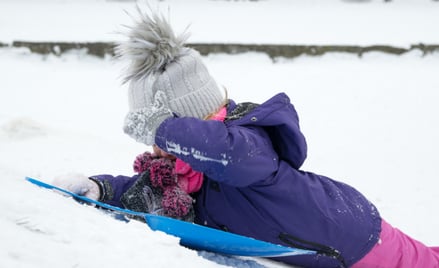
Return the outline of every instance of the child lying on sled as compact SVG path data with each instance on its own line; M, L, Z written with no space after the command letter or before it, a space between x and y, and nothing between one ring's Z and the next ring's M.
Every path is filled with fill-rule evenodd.
M388 224L369 200L353 187L328 177L300 170L307 154L307 147L305 138L300 129L298 115L288 96L283 93L277 94L262 104L246 103L236 103L225 98L195 50L184 46L185 35L175 36L168 22L161 16L143 14L139 21L131 28L128 41L120 45L117 52L120 56L130 59L131 63L126 74L126 81L130 82L129 93L130 111L125 119L124 131L138 141L155 148L155 154L145 153L135 160L135 176L121 176L101 175L82 178L65 178L58 180L55 184L68 190L114 205L140 211L160 214L192 221L199 224L278 244L317 250L320 254L283 257L275 259L291 264L306 267L419 267L428 268L439 267L439 248L428 247Z

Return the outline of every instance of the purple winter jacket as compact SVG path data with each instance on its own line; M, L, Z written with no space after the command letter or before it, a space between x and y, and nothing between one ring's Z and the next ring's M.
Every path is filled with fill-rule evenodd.
M307 267L337 267L350 266L365 256L378 241L381 228L381 218L375 207L362 194L352 187L324 176L300 170L307 153L306 141L300 130L298 116L287 95L282 92L260 105L246 103L237 105L232 101L228 104L226 122L203 120L188 117L170 118L164 121L157 130L155 142L160 148L190 164L193 169L205 173L203 187L195 196L196 223L282 245L314 249L321 254L284 257L275 259L292 264Z
M377 210L363 195L350 186L323 176L299 170L306 157L307 148L305 139L299 128L298 116L287 95L281 93L260 105L249 103L235 104L232 100L228 105L226 122L200 120L195 118L184 117L167 119L161 124L156 133L156 143L160 148L190 164L193 169L204 173L204 182L201 190L194 195L195 202L196 223L263 240L277 244L317 250L320 254L284 257L273 259L304 267L337 267L350 266L366 255L378 240L381 229L381 219ZM110 204L123 207L122 197L142 176L136 175L129 177L125 176L99 175L91 178L100 182L105 194L101 199Z

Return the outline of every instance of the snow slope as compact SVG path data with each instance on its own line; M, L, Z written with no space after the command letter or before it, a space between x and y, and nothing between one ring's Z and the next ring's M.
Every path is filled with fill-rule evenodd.
M80 51L73 51L60 57L35 55L24 49L1 48L0 53L0 203L4 209L0 217L0 267L116 267L127 266L180 267L218 267L223 263L238 267L278 267L282 265L257 259L239 259L204 253L202 258L197 252L180 247L175 238L149 230L138 222L122 223L96 210L35 187L24 181L26 175L49 181L55 176L69 172L79 172L89 175L100 173L130 174L133 157L149 148L133 141L122 133L121 125L127 109L126 86L119 83L121 64L111 59L101 59L85 55ZM330 54L320 57L301 57L294 60L280 60L274 63L265 54L213 55L204 58L212 74L228 89L230 97L238 101L262 102L279 91L287 92L298 110L303 131L308 140L309 153L303 169L327 175L355 186L376 204L384 218L407 233L429 245L439 245L439 233L437 161L439 129L439 97L439 54L424 56L415 51L401 56L370 53L361 58L344 54ZM126 22L126 15L115 6L131 6L133 2L74 1L48 0L39 2L54 9L38 9L32 1L15 1L33 9L24 10L12 1L1 1L0 9L0 41L23 39L32 40L74 40L83 41L95 36L96 40L105 39L101 30ZM81 36L73 31L60 31L57 26L71 23L70 17L59 8L64 5L75 11L84 11L84 20L89 22ZM429 1L404 1L394 2L393 7L407 6L408 14L403 12L397 16L414 16L415 11L431 5ZM419 36L417 32L408 32L399 26L400 38L387 36L390 44L414 43ZM214 17L203 17L194 11L186 14L185 20L195 19L192 29L201 29L203 20L214 21ZM231 13L249 2L207 1L213 7L232 8ZM382 2L374 1L360 5L370 16L382 12ZM294 1L298 13L305 17L311 7L308 1ZM386 41L370 29L361 37L371 43ZM221 32L217 37L225 42L241 35L239 26L234 33ZM258 9L262 6L281 12L273 1L251 2ZM194 40L216 41L211 34L198 30ZM98 20L88 17L89 8L96 11L98 5L103 8ZM426 30L422 41L431 41L438 37L434 30ZM336 1L336 6L350 9L359 4ZM23 31L25 25L41 30L37 33ZM14 15L24 14L36 19L14 19ZM331 41L318 33L313 33L315 40ZM45 23L53 28L53 33L40 25ZM192 10L193 2L189 0L185 10ZM299 35L298 40L306 40L307 36ZM246 15L249 21L257 20L252 16ZM269 37L275 43L283 40ZM60 21L50 20L56 15ZM108 5L115 9L109 13Z

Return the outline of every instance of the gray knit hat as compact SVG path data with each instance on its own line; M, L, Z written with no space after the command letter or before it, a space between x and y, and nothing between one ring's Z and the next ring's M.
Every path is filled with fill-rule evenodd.
M139 9L140 19L133 27L128 27L130 31L127 35L129 40L120 44L116 48L117 56L131 61L125 74L125 82L129 82L129 112L125 119L124 126L124 131L133 138L148 145L152 145L154 141L155 131L160 125L150 125L158 120L152 120L154 116L164 116L155 112L165 105L173 113L179 116L195 117L201 119L218 110L225 100L221 91L203 63L200 54L193 49L183 46L188 37L186 32L179 36L175 35L168 21L161 15L154 13L150 16ZM153 129L152 133L146 130Z

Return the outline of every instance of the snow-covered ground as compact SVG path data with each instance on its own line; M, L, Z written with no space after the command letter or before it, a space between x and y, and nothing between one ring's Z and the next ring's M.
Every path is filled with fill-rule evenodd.
M213 261L200 257L197 252L180 247L177 239L148 229L139 222L122 223L90 207L80 205L64 197L37 188L23 180L26 175L49 181L55 176L69 172L79 172L90 175L99 173L130 174L132 159L147 148L122 133L121 126L127 109L126 86L120 84L121 63L108 58L100 59L76 51L60 56L31 54L25 49L2 48L0 53L0 203L3 209L0 218L0 267L128 267L132 266L173 267L219 267L221 262L240 267L276 267L280 265L260 260L225 259L217 255L208 255ZM345 54L330 54L320 57L303 57L273 62L264 54L212 55L204 58L211 72L228 90L230 97L238 101L262 102L279 91L287 92L298 110L303 131L308 141L310 153L303 169L323 174L348 183L362 191L377 206L384 218L407 233L429 245L439 245L437 154L439 150L439 53L423 56L414 50L402 57L370 52L361 58ZM289 1L289 7L296 17L286 18L285 1L193 1L160 2L171 5L172 22L192 22L193 37L190 41L214 42L317 43L381 44L406 45L418 42L439 43L439 36L433 27L439 23L439 2L398 0L386 4L380 1L353 3L331 1ZM115 40L110 33L129 21L123 10L133 8L134 2L75 1L59 0L33 1L4 1L0 2L0 43L15 40L58 40L88 41ZM344 27L341 23L349 18L367 23L366 27L353 32L354 25ZM376 28L373 17L383 24L385 16L395 31ZM259 32L263 20L273 30L272 35ZM402 20L415 23L419 27L416 31L409 25L395 23ZM280 34L279 28L292 29L294 36ZM349 12L362 9L359 19ZM70 28L76 20L81 31ZM327 31L312 31L320 26ZM302 24L297 16L308 21Z

